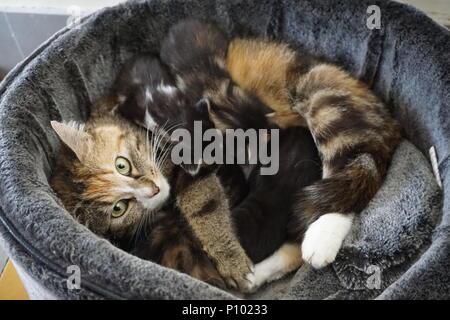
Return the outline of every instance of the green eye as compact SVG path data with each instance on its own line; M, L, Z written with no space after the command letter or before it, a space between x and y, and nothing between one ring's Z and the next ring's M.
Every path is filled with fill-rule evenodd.
M129 161L125 158L121 157L117 157L115 162L116 170L121 174L126 176L130 175L131 171L131 165Z
M114 205L112 212L112 217L117 218L122 216L127 211L128 207L128 200L118 200Z

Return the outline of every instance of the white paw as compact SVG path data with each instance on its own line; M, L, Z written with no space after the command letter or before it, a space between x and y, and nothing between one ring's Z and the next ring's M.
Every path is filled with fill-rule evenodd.
M321 268L326 266L334 261L341 246L343 241L350 230L353 218L351 214L330 213L321 216L321 217L310 225L305 234L301 249L302 249L302 259L307 262L317 269Z
M257 280L255 272L255 266L252 266L251 269L251 273L247 274L245 277L247 281L247 285L245 289L246 292L249 293L255 292L259 287L260 285L258 281Z
M254 272L247 275L246 277L247 281L248 279L247 292L251 293L257 291L257 289L270 280L271 276L272 276L271 271L267 269L267 267L265 263L260 263L256 265L253 271Z

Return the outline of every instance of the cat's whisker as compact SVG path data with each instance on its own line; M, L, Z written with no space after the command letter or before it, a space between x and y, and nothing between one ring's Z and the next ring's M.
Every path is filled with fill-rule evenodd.
M168 122L168 120L166 120L166 122L159 128L157 138L155 149L157 149L154 151L158 151L160 148L160 144L164 136L164 130Z
M153 132L152 130L152 135L150 141L150 152L148 153L149 157L149 160L153 161L154 157L155 157L154 154L155 150L154 147L154 143L155 137L157 133L157 128L158 130L157 126L156 128Z
M155 219L154 220L155 216L155 210L154 212L153 210L149 212L149 221L150 219L149 223L150 222L149 226L152 227L154 225Z
M147 156L146 157L148 162L152 162L153 156L153 143L149 136L149 132L150 132L149 128L147 128L146 135L146 149L145 151ZM154 135L154 134L152 131L152 140Z
M171 149L169 148L167 148L159 157L159 158L156 164L157 168L161 171L164 165L166 159L169 154Z
M164 125L158 127L157 133L155 141L153 157L153 162L157 163L157 156L158 152L160 149L160 144L164 134L164 129L166 125L168 122L168 120L167 120Z
M149 145L149 133L150 129L148 128L145 129L146 133L145 148L145 150L147 154L148 160L150 160Z
M157 165L160 170L161 170L169 154L171 149L169 148L167 148L164 153L165 154L161 155L160 159L158 161Z
M149 161L154 163L156 159L156 150L155 146L156 138L158 133L159 127L157 127L155 131L153 133L151 139L149 157Z
M155 128L155 130L152 135L151 145L152 151L151 156L152 162L156 162L156 156L157 148L156 148L158 136L160 131L161 131L161 127L157 125Z
M151 210L147 210L143 212L143 213L138 220L138 221L133 228L132 233L132 240L133 242L133 239L136 246L137 242L142 235L146 238L148 237L149 233L149 229L154 223L154 219L156 212L157 211Z
M138 220L138 221L135 225L132 231L132 235L131 239L134 240L135 245L136 245L139 239L142 227L143 219L142 215Z
M173 142L168 137L164 137L164 142L162 146L161 143L162 139L161 138L159 147L160 151L160 156L158 160L157 158L156 164L160 171L165 161L170 150L170 148L173 144ZM175 123L170 126L166 128L163 127L162 131L163 131L165 135L166 131L168 133L172 130L185 124L185 122L181 122L179 123Z
M160 154L163 152L162 148L161 143L164 137L164 127L165 125L159 128L157 140L155 145L154 156L154 162L158 168L160 168L158 164L159 163L158 158L159 158L158 154Z
M148 235L149 229L149 228L153 225L154 211L151 210L146 213L145 229L144 232L147 238Z

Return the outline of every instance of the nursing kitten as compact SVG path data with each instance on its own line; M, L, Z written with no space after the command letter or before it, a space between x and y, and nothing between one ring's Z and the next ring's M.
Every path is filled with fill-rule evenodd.
M210 116L216 128L223 130L228 129L227 115L246 108L248 104L239 102L248 101L248 92L255 94L275 112L267 115L270 120L282 127L307 126L312 134L323 163L322 179L307 187L298 189L295 196L296 209L290 224L289 233L301 246L303 259L316 268L321 268L334 261L344 239L351 228L353 216L364 208L380 187L385 177L391 158L400 138L400 128L398 122L392 118L387 107L367 86L339 67L293 49L289 45L263 39L248 39L238 38L229 40L215 25L187 19L171 28L161 47L161 58L177 76L178 82L188 88L191 78L207 78L213 69L216 80L204 80L203 95L214 108L209 108ZM229 92L240 98L229 103ZM230 89L229 83L237 84ZM291 263L287 259L281 263Z
M251 262L240 245L232 228L228 199L218 177L212 172L204 172L194 178L183 170L173 164L167 156L169 151L167 144L161 143L162 136L159 129L153 134L114 114L117 103L114 98L108 98L99 102L93 109L93 115L83 127L74 123L67 124L51 121L53 128L64 143L51 182L52 186L71 215L98 235L117 241L134 236L149 221L161 216L158 212L166 205L170 205L167 212L179 211L195 237L185 236L187 242L198 239L201 250L205 251L226 285L243 291L248 289L246 277L250 272ZM202 276L192 268L193 276ZM113 112L104 112L109 109Z
M194 135L194 121L202 121L203 131L214 127L209 118L207 108L204 101L199 98L199 92L194 88L183 94L175 88L175 81L166 69L155 56L148 54L146 55L139 55L127 61L119 74L114 90L120 102L118 110L125 118L133 120L141 126L153 131L159 129L163 138L170 141L170 136L175 129L184 128ZM199 171L201 164L191 158L191 164L180 164L186 171L194 175ZM152 104L151 113L145 108L147 104ZM189 104L189 108L179 108ZM193 141L189 148L194 149Z
M321 164L317 149L310 133L304 128L297 127L279 130L279 171L273 175L260 175L261 164L252 171L248 180L249 188L249 194L237 207L232 210L232 216L240 242L248 255L255 264L255 271L252 278L252 289L255 290L263 284L281 278L286 274L299 268L303 262L300 249L295 238L287 232L288 227L295 212L295 199L299 188L309 186L321 178ZM280 263L287 255L290 260L286 263Z

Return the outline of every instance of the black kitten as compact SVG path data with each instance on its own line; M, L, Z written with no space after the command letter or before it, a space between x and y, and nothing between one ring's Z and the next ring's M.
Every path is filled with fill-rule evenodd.
M303 187L311 184L321 178L321 164L317 149L311 135L307 129L298 127L280 130L279 157L279 171L274 175L260 175L261 164L252 171L248 180L249 192L248 196L236 207L232 211L233 218L241 244L254 263L258 263L274 252L286 242L296 240L288 238L286 229L294 209L293 204L299 186Z

